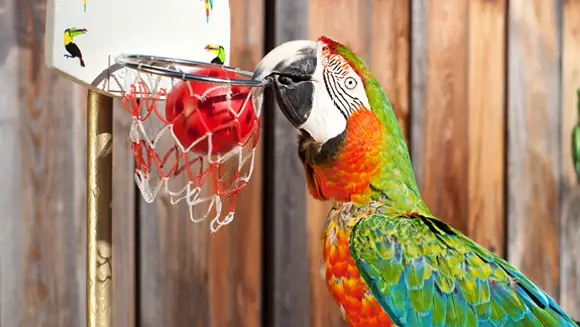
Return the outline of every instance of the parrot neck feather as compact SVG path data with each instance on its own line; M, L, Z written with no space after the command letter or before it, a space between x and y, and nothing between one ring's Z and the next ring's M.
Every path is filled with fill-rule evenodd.
M361 109L354 112L347 122L347 127L344 133L322 145L305 135L300 136L300 157L304 165L308 189L315 198L322 200L334 200L340 202L351 202L357 205L365 205L372 201L380 201L392 209L392 214L401 214L412 212L430 215L418 191L406 144L402 137L391 137L396 131L387 128L392 127L400 130L396 121L394 127L385 125L372 110Z
M364 62L349 49L327 38L323 38L334 50L338 54L345 58L363 81L370 108L358 108L348 118L344 133L322 145L315 142L310 138L302 136L300 140L300 155L305 167L307 183L311 194L317 199L330 199L340 202L352 202L357 205L365 205L372 201L379 201L391 208L393 214L413 213L427 215L431 215L419 192L406 143L402 132L390 103L379 83Z
M394 209L401 209L402 212L393 211L398 214L405 213L415 213L430 216L431 214L421 196L416 182L415 175L411 161L409 151L402 132L390 103L386 97L383 90L375 80L375 84L368 85L367 92L373 95L369 96L369 102L375 115L380 122L383 129L382 152L383 163L380 171L373 180L373 186L377 191L380 200Z

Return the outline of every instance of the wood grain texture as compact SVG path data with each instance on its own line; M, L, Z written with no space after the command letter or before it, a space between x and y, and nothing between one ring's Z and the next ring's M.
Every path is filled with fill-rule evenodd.
M297 154L296 132L274 103L272 96L268 91L264 109L264 204L264 262L265 266L264 285L266 289L263 300L263 325L270 327L280 327L309 326L311 307L306 218L306 193L303 169ZM308 0L275 0L266 2L266 52L285 41L308 38Z
M19 23L17 38L20 49L18 69L20 76L18 83L20 102L19 109L20 149L20 180L21 230L16 233L21 243L22 266L15 267L17 273L22 275L18 288L20 295L19 326L82 326L85 321L85 292L86 196L86 151L86 123L80 88L47 69L44 62L45 1L18 3L15 21Z
M114 326L135 327L135 279L136 275L135 258L135 199L134 160L128 141L129 134L132 118L123 108L119 99L114 99L113 125L113 198L112 205L113 233L112 240L114 264L113 269L113 299L114 303L112 313Z
M235 220L212 237L210 244L209 272L210 280L210 308L211 326L227 327L249 327L260 326L261 260L262 204L262 147L259 143L256 155L253 175L248 185L240 192L237 203ZM264 21L263 2L259 0L238 0L229 2L232 14L231 27L231 66L253 70L263 55L263 25ZM232 162L230 169L236 168L237 163Z
M370 29L367 35L369 43L368 63L385 92L394 110L407 142L409 142L410 116L409 92L410 82L410 31L411 23L410 19L411 1L389 0L371 0L369 9L371 18Z
M508 162L508 260L557 300L559 296L560 271L559 264L560 239L559 234L560 227L559 180L561 175L560 158L561 153L560 138L560 84L561 80L560 59L560 43L559 0L510 0L508 24L509 33L508 54L508 142L507 148Z
M18 93L18 80L20 75L18 58L21 50L17 47L13 25L15 18L13 14L16 4L15 0L0 0L0 80L5 81L3 86L0 90L0 140L0 151L3 155L4 160L0 161L0 170L3 175L0 190L0 207L2 211L0 218L0 288L0 326L20 326L21 312L26 309L21 306L23 278L21 268L24 260L20 235L23 227L21 218L22 210L20 203L21 188L21 169L19 115L21 104Z
M167 195L159 194L155 203L141 206L140 237L140 289L141 299L140 322L141 326L206 326L210 324L209 315L209 282L208 266L209 226L207 222L193 223L188 219L189 213L186 203L171 204Z
M410 130L409 135L411 147L410 152L413 167L416 179L419 189L422 189L423 183L423 170L422 168L424 160L424 141L423 137L424 115L426 108L427 62L429 54L427 44L429 24L427 13L427 0L411 0L411 52L410 56L411 64L411 90L410 103L411 107L410 118Z
M427 57L423 78L425 78L424 94L420 95L422 104L418 112L414 112L414 117L421 115L421 122L413 125L414 129L419 128L421 133L419 147L422 154L416 169L421 171L421 189L424 199L434 215L447 222L462 232L467 232L468 213L467 209L468 181L467 177L468 147L467 135L468 112L466 108L468 104L467 93L468 33L468 2L449 0L431 0L426 3L426 16L428 27L425 32Z
M561 306L579 320L580 314L577 310L580 306L580 186L573 165L571 150L571 137L572 129L578 118L578 112L577 108L579 99L576 91L580 86L580 42L580 1L574 0L566 0L563 9L562 50L562 77L561 92L562 96L561 103L561 116L562 126L561 130L562 172L563 176L561 185L562 213L562 218L560 260L561 289L560 294Z
M505 34L506 0L471 0L469 4L469 42L468 77L468 163L468 235L480 244L501 256L505 256L505 209L504 205L505 165L504 139L505 121Z
M239 326L260 326L261 258L261 152L258 151L252 180L241 192L237 203L235 219L232 223L222 228L215 234L210 234L208 222L193 223L188 219L189 213L185 203L171 205L167 196L162 193L153 204L142 204L140 221L141 305L140 318L142 326L212 326L216 327ZM231 65L252 70L263 55L263 3L257 0L239 0L230 2L232 17ZM195 209L202 216L207 207L201 205ZM176 179L177 183L185 183L183 176ZM227 165L223 169L232 168Z

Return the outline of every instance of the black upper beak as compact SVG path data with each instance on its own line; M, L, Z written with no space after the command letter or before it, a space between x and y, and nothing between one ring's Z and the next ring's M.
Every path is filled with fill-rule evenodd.
M312 109L314 89L311 79L304 76L293 75L283 71L271 75L276 100L280 108L290 123L297 127L305 123L309 116Z
M295 47L291 49L287 48L283 49L283 45L271 51L259 64L253 76L258 79L267 78L272 79L272 84L274 91L276 100L281 110L288 120L297 128L306 122L311 112L313 103L314 89L312 78L316 70L317 64L317 59L316 55L317 47L317 43L309 41L298 41L304 43L294 43Z

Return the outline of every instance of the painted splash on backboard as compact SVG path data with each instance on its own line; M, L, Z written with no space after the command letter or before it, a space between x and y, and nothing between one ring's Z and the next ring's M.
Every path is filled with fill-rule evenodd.
M80 49L73 39L77 36L85 34L88 32L86 28L78 29L76 27L67 28L64 32L64 47L68 54L64 54L64 57L70 59L78 58L80 62L81 67L85 67L85 64L82 53Z
M205 8L206 12L206 22L209 22L210 11L213 10L213 0L201 0L204 1Z

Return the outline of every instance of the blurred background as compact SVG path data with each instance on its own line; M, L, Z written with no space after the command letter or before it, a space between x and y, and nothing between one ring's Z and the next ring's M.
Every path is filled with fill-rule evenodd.
M422 193L434 214L507 259L580 319L580 197L571 157L571 130L577 119L576 89L580 87L580 0L231 0L232 22L231 64L251 70L268 50L284 41L327 35L353 48L372 68L392 102L408 140ZM128 139L130 117L117 103L114 115L114 326L133 327L143 326L346 327L321 277L321 229L330 204L314 201L306 192L302 169L297 157L295 133L280 113L266 105L262 140L253 180L241 194L234 222L211 236L206 225L190 223L185 205L172 206L164 195L152 204L144 204L133 180L133 161ZM0 0L0 203L0 326L83 326L85 319L86 161L86 90L46 69L43 54L46 0Z

